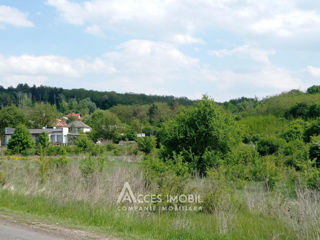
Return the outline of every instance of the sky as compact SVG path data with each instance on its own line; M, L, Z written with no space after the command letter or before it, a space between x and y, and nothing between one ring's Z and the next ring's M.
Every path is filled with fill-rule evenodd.
M294 89L304 90L315 84L320 84L320 1L307 0L116 0L0 0L0 85L7 87L22 83L69 88L81 88L105 91L128 92L164 95L185 96L192 99L200 99L204 93L217 101L224 101L244 96L262 98Z

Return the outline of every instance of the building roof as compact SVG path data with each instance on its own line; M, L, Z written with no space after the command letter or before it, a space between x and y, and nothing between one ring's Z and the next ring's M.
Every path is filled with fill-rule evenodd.
M28 129L31 135L32 134L40 134L45 131L49 133L52 133L63 132L63 128L46 128L42 129ZM12 135L14 133L15 129L16 128L5 128L5 134L8 135Z
M56 119L56 126L59 127L66 127L67 125L67 124L64 120L58 119Z
M72 113L74 112L70 113L65 116L66 118L73 117L78 118L76 119L81 120L81 114L79 113Z
M77 128L90 128L90 129L92 128L81 121L75 120L77 121L74 121L68 124L67 127L70 128L72 127Z

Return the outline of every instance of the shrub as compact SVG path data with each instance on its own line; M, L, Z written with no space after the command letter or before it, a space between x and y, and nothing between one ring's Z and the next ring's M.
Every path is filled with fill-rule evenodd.
M130 141L136 141L137 139L137 135L136 131L135 131L131 129L130 129L127 131L126 132L124 137L126 137L124 138Z
M30 150L34 145L34 143L28 130L24 125L21 124L17 126L12 136L9 141L8 145L8 149L12 151L10 152L14 154L17 153L28 154L28 150Z
M66 155L67 153L66 149L64 148L66 147L60 146L53 146L52 145L48 146L45 150L46 154L50 156Z
M54 158L52 161L53 165L57 168L63 169L67 167L65 166L68 166L70 162L70 159L64 156L60 156L62 157Z
M314 136L318 136L320 133L320 119L318 119L318 120L314 122L305 130L304 135L304 140L305 142L309 142L311 141L311 137Z
M281 139L275 138L262 138L264 139L260 139L257 144L257 150L261 156L271 155L277 153L281 147L285 146L285 142Z
M316 167L319 168L320 168L320 136L316 136L318 137L312 137L312 143L310 147L309 154L310 161L311 160L315 160Z
M160 141L163 146L163 149L161 155L164 158L172 158L174 152L183 156L183 161L190 163L193 168L199 171L201 175L205 175L207 170L212 166L213 162L207 157L209 152L215 152L214 155L223 156L229 152L233 146L237 145L240 141L240 133L234 120L220 108L217 104L205 97L204 97L195 108L190 108L180 113L176 118L164 124L160 134ZM208 160L210 162L204 162Z
M288 119L292 119L298 118L307 119L309 114L309 110L310 106L308 104L304 103L298 103L292 107L285 113L285 117Z
M288 145L284 148L285 162L286 165L294 167L297 170L301 170L305 169L305 165L308 160L308 148L306 144L302 141L300 140L296 140L288 143Z
M45 131L43 131L39 136L39 138L37 140L37 145L41 146L44 149L48 147L50 143L49 140L49 136L47 132Z
M156 138L152 136L147 136L143 138L139 138L137 142L138 142L138 146L139 150L147 154L151 153L155 148L156 144Z
M112 151L117 148L115 144L111 143L107 143L109 144L106 144L106 150L108 151Z
M81 172L84 177L87 177L92 174L96 171L102 172L102 171L105 167L105 163L106 159L102 158L86 157L80 161L80 168Z
M105 148L103 146L95 144L92 144L89 151L91 152L89 153L93 156L97 156L103 154L105 152Z
M81 150L79 151L85 152L89 151L91 147L92 147L94 143L85 135L81 135L77 137L75 141L75 145Z
M294 122L296 123L291 124L288 129L281 134L281 137L287 141L288 142L296 140L301 140L303 138L303 134L304 130L302 124L298 122Z

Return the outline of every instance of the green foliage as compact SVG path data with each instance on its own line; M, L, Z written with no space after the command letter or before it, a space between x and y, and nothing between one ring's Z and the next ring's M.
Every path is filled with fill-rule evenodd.
M255 142L260 137L269 137L277 135L281 133L286 129L286 125L289 124L287 120L283 118L271 115L260 115L258 116L250 116L243 118L239 121L239 124L244 131L245 138L246 137L249 141L247 142Z
M145 136L147 137L137 139L138 145L139 150L147 154L149 154L155 149L156 145L156 138L153 136Z
M303 139L304 129L304 122L300 120L301 121L297 120L289 124L288 130L287 128L280 136L288 142L296 140L301 140Z
M55 105L51 105L48 103L36 103L28 112L28 118L34 128L41 128L47 126L54 126L56 122L56 120L59 116L59 114Z
M319 117L320 117L320 105L316 104L308 105L310 104L302 103L297 103L297 104L290 108L285 114L286 118L288 119L292 119L301 118L306 120L309 119L313 119Z
M90 133L90 137L95 140L102 139L114 139L119 133L122 129L121 123L117 116L111 112L107 110L103 111L104 110L96 110L90 117L87 121L88 125L92 127L92 131Z
M50 163L49 159L45 156L45 153L41 146L40 147L40 156L38 160L37 161L39 165L39 174L41 178L41 182L45 182L46 181L48 172L50 167Z
M89 149L90 154L93 156L97 156L102 155L106 151L105 147L102 146L97 144L92 144Z
M78 120L79 119L74 116L70 116L69 118L68 116L67 123L67 124L71 123Z
M217 104L205 97L204 99L198 103L197 107L181 112L176 118L164 124L160 134L160 141L163 146L162 157L171 159L174 153L183 155L183 161L190 163L192 167L200 172L200 174L205 174L208 169L213 166L214 160L209 161L209 152L213 152L210 155L223 156L229 152L231 148L239 143L240 139L240 134L236 124L232 118L224 112Z
M67 154L67 151L65 147L61 146L57 146L49 145L45 150L47 155L50 156L63 156Z
M312 141L309 152L309 156L310 160L315 160L316 167L319 168L320 168L320 136L316 136L318 137L312 137Z
M94 143L85 135L81 135L77 137L75 141L75 145L81 150L79 151L85 152L89 151L92 147Z
M124 139L125 138L127 140L132 141L136 141L137 139L137 132L132 129L129 129L125 131Z
M255 110L255 114L270 115L274 115L279 117L283 117L288 110L295 105L299 103L304 103L309 105L314 104L320 104L320 97L319 99L320 94L304 94L303 92L295 90L293 90L287 93L283 93L277 96L270 97L263 100L260 103L256 108Z
M314 136L318 136L320 133L320 119L317 120L310 124L309 128L308 126L304 133L304 141L309 142L310 142L312 137Z
M0 136L4 136L4 131L6 127L16 128L19 124L26 124L27 122L26 117L23 111L12 105L12 106L5 107L0 110Z
M57 168L61 169L65 169L70 163L70 158L64 157L66 156L60 156L62 157L53 158L52 160L52 164Z
M289 142L285 148L284 151L285 165L293 167L297 170L303 170L306 168L306 164L309 158L308 154L309 150L308 147L303 141L299 140L296 140Z
M307 89L307 93L309 94L313 94L320 93L320 86L314 85L313 86Z
M271 155L277 153L280 149L280 148L285 146L285 142L281 139L272 137L268 138L263 138L258 141L257 146L257 150L261 156Z
M102 158L103 157L98 158L90 157L85 157L87 158L83 158L80 162L80 167L79 165L82 175L85 177L87 177L91 175L97 171L102 172L105 167L106 163L106 159Z
M34 143L28 130L24 125L20 124L16 127L16 128L12 136L9 141L8 145L8 149L14 154L20 154L18 153L26 154L28 150L30 150L34 145Z
M43 148L44 149L46 149L49 145L50 144L49 140L49 136L47 132L45 131L43 131L39 136L39 138L37 140L37 144Z

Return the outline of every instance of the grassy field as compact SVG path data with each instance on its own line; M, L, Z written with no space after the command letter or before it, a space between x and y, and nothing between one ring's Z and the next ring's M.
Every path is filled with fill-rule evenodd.
M184 180L183 190L187 192L197 192L203 197L205 206L210 206L211 211L201 212L128 212L119 210L116 201L124 182L129 182L135 193L145 193L157 191L152 184L147 186L141 163L136 157L124 156L113 156L107 155L104 160L106 167L101 171L97 171L85 177L81 171L81 160L85 156L73 156L71 161L63 166L48 166L45 182L41 175L41 164L38 157L2 156L0 161L1 173L0 208L28 214L51 221L91 228L104 233L126 239L250 239L320 239L320 193L297 189L295 197L291 197L277 190L270 192L262 184L256 183L249 184L240 188L236 188L218 181L208 179L192 178ZM208 189L213 189L213 194L208 194ZM54 162L57 157L47 159ZM166 187L169 191L173 189Z

